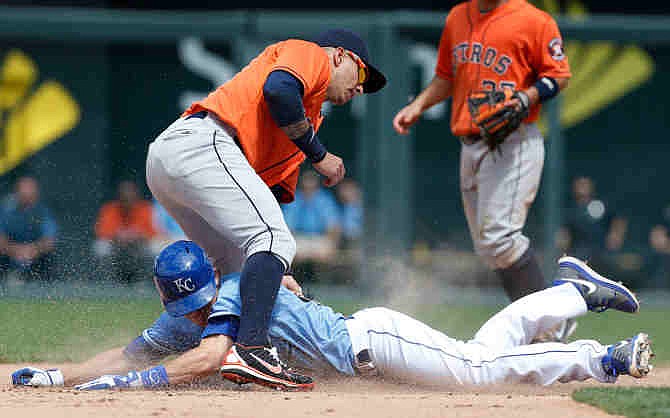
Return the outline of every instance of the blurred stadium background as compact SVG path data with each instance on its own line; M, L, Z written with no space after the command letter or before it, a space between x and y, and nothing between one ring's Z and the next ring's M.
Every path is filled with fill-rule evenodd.
M278 6L245 1L244 8L206 2L194 5L173 1L143 1L141 6L121 1L9 1L0 6L0 194L10 195L18 178L31 175L40 183L41 196L59 227L53 264L48 277L27 279L1 278L3 297L109 296L153 295L149 280L125 280L95 257L95 227L100 207L115 198L120 181L135 181L145 199L151 199L143 177L146 145L190 104L227 79L268 43L290 37L309 37L332 25L358 30L368 40L373 58L389 77L391 83L383 92L340 108L328 109L321 136L332 151L344 157L349 176L361 187L364 215L363 233L353 244L339 249L328 262L307 263L297 270L313 293L352 294L352 289L373 292L391 302L403 300L410 293L433 296L438 303L446 296L436 289L460 289L449 293L453 299L505 302L495 278L473 254L458 190L459 142L449 134L448 103L430 110L409 139L395 134L390 123L395 112L432 77L443 19L455 2L416 1L393 8L379 1L351 4L341 2L328 8L303 10L297 2ZM525 232L536 240L549 275L556 257L566 250L566 233L572 231L573 244L581 233L599 268L645 293L646 301L663 300L670 285L670 241L666 240L670 221L668 115L666 106L670 82L670 5L660 1L535 1L535 4L555 15L563 33L574 77L567 91L546 107L542 123L548 143L543 182ZM572 186L577 177L590 177L597 194L581 213L574 208ZM151 259L141 261L147 272Z

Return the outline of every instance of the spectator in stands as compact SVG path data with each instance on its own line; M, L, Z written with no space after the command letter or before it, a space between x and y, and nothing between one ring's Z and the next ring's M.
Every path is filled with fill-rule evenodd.
M18 179L15 185L15 192L6 198L2 203L0 210L0 268L4 274L13 272L22 279L27 278L52 279L54 265L53 254L55 250L58 227L48 208L40 199L39 185L36 179L32 177L26 176Z
M152 206L151 202L141 197L138 187L133 181L121 181L118 187L118 199L107 202L100 209L95 227L96 241L94 245L94 252L107 271L111 271L120 280L128 282L143 278L151 266L152 255L150 249L151 240L156 236L156 230L153 223Z
M648 262L649 287L662 288L666 288L670 287L670 234L666 225L660 223L653 226L650 231L649 236L650 256Z
M344 178L337 187L336 192L340 207L341 231L341 247L347 249L357 247L361 236L363 232L363 207L361 191L357 182L350 178Z
M307 170L301 174L294 202L282 206L285 220L294 235L297 246L296 255L294 259L294 266L297 270L304 269L309 277L317 266L332 263L335 259L341 231L337 202L335 198L329 190L321 187L319 175L315 171Z
M565 213L565 222L559 233L557 245L561 251L585 260L597 267L605 270L614 268L612 258L617 253L622 250L627 233L628 221L626 217L618 214L602 200L596 196L595 185L591 177L582 176L574 178L572 190L573 200Z
M164 247L175 241L187 239L185 234L180 226L161 204L155 199L153 199L152 206L152 212L154 227L156 234L151 243L151 251L153 256L157 256Z

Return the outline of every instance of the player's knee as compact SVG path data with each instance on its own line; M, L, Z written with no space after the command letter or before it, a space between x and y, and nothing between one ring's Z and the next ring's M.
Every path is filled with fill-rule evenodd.
M483 258L490 268L495 269L506 268L515 262L523 253L528 246L528 240L518 231L506 233L488 233L484 231L480 234L480 238L476 244L476 251L479 256Z
M486 258L496 258L499 254L503 252L512 245L513 239L512 234L506 234L501 231L501 232L482 229L479 234L476 244L476 250L479 255Z
M296 242L289 230L273 229L256 235L248 241L244 251L247 258L257 252L269 252L278 257L287 267L291 265L297 250Z

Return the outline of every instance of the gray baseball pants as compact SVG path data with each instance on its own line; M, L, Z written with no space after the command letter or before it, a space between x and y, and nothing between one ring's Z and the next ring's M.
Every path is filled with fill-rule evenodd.
M460 181L464 209L475 250L493 270L504 269L515 263L529 247L529 240L522 232L531 205L535 198L539 187L544 160L544 139L535 124L522 124L520 128L511 134L500 147L501 152L490 152L486 142L482 140L470 144L462 143L461 150Z
M234 140L235 132L210 114L204 118L180 118L159 135L149 146L146 168L147 183L154 196L178 222L187 236L201 246L223 274L240 270L245 259L257 252L270 252L282 260L286 268L290 266L296 251L295 241L285 222L279 205L269 188L255 172Z

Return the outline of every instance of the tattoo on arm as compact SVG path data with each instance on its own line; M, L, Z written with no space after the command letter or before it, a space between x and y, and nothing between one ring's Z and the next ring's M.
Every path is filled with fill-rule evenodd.
M288 135L289 139L293 140L299 138L304 135L310 129L310 125L307 119L302 120L282 127L280 128Z

